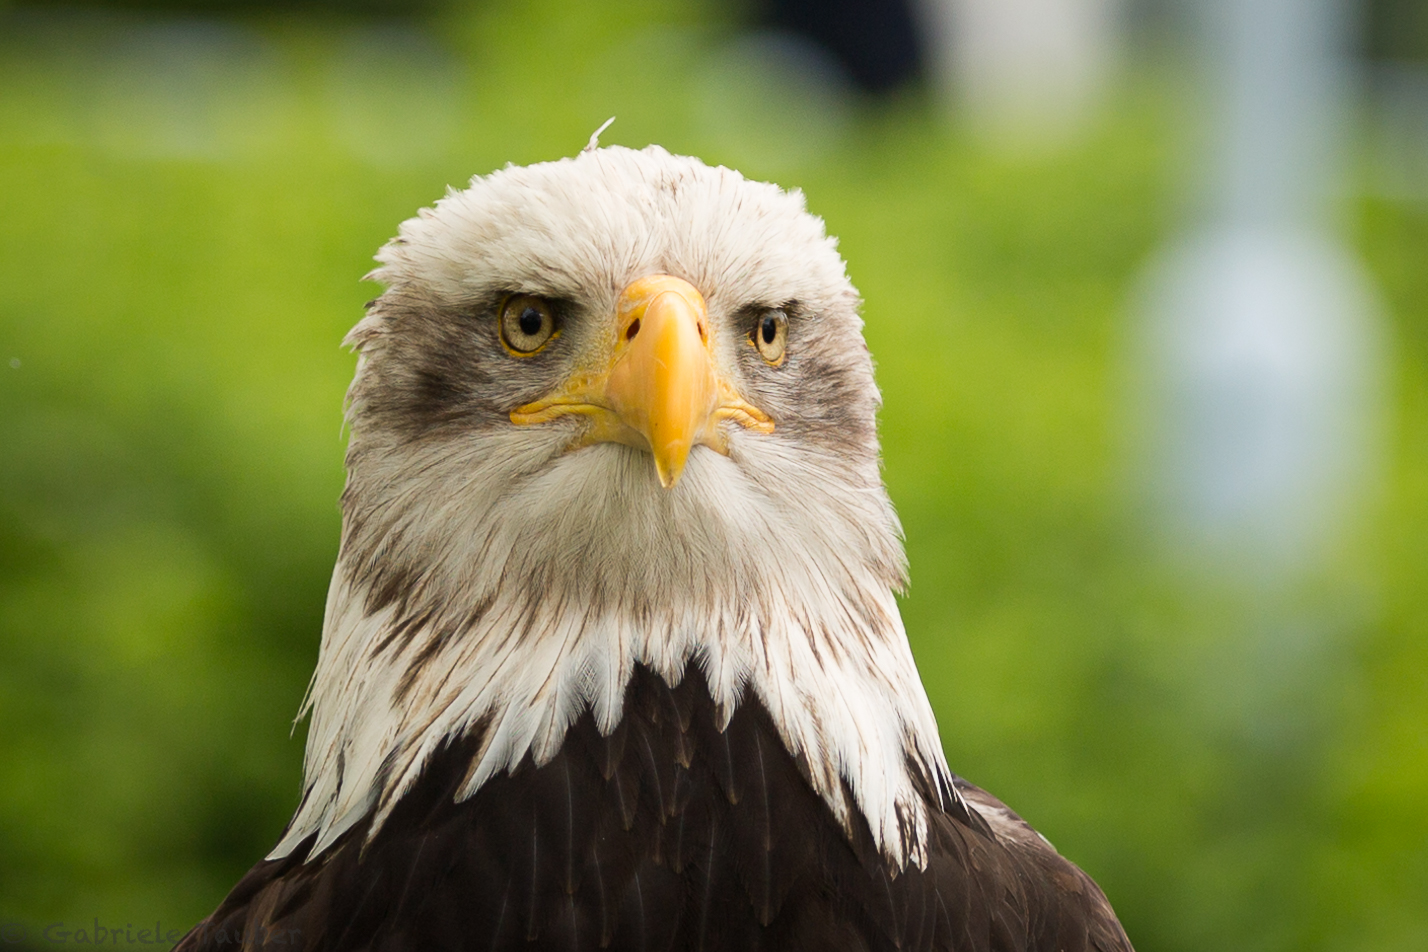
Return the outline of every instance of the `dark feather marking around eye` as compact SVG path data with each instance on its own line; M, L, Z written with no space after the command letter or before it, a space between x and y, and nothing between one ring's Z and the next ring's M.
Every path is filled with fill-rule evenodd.
M459 363L459 359L443 356L427 360L400 377L394 375L387 383L381 404L369 403L366 415L371 420L414 441L487 410L479 395L485 381L478 367Z
M558 328L579 311L579 305L571 298L555 293L546 293L538 289L526 289L506 288L484 296L479 300L467 306L462 313L469 318L492 324L499 323L503 303L516 296L524 296L539 299L549 306Z
M416 373L413 391L414 402L417 408L437 410L449 407L460 400L463 395L463 389L453 378L450 368L433 364L419 368Z
M781 302L748 302L733 310L734 319L744 326L751 335L765 314L774 311L783 311L791 323L797 321L806 319L808 314L799 300L791 299Z

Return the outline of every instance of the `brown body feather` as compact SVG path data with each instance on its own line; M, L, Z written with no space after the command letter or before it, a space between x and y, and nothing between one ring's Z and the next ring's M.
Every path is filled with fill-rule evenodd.
M639 668L627 690L624 717L612 735L601 737L588 713L574 724L554 760L495 778L466 801L455 802L477 738L471 736L441 752L370 843L365 821L309 862L307 843L286 858L258 863L215 912L180 943L177 950L487 950L936 950L1129 951L1130 945L1097 885L993 797L959 779L955 785L972 808L934 806L927 867L895 871L877 850L860 816L851 837L808 783L760 704L746 698L722 732L703 675L695 667L672 689L657 675Z

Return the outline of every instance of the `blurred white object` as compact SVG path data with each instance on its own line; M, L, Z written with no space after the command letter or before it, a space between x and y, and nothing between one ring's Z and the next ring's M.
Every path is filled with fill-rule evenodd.
M1279 579L1317 563L1379 469L1383 349L1373 294L1354 258L1320 232L1222 228L1186 238L1163 253L1150 272L1141 364L1154 504L1175 548L1233 571Z
M1348 0L1208 0L1196 8L1205 27L1204 84L1211 96L1209 208L1221 222L1302 223L1325 226L1327 213L1340 186L1350 69Z
M958 105L974 129L995 145L1032 149L1058 145L1072 139L1092 119L1108 87L1121 43L1122 22L1118 0L922 0L931 65L937 86L949 101Z
M1160 525L1173 549L1249 580L1283 581L1321 564L1380 469L1385 353L1374 294L1355 257L1330 226L1341 161L1346 9L1336 0L1213 0L1200 8L1207 16L1206 83L1213 93L1205 223L1170 244L1152 266L1140 309L1142 345L1135 355L1152 496Z

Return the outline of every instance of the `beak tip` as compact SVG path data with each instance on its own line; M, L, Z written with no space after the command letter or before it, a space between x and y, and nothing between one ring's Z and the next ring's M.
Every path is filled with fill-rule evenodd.
M662 487L667 490L672 490L679 480L682 473L682 466L675 468L670 467L657 460L656 463L656 469L658 478Z
M657 475L662 487L667 490L673 489L680 479L687 463L689 451L689 447L684 447L682 452L677 449L663 453L657 452L653 454Z

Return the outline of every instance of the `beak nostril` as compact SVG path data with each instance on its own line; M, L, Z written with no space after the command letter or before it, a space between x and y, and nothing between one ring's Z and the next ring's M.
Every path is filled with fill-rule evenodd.
M628 341L633 339L639 332L641 323L639 319L635 319L629 326L625 334L625 339Z
M707 342L707 333L705 325L702 321L697 323L697 331L702 342Z

